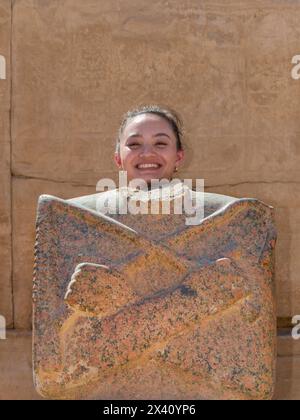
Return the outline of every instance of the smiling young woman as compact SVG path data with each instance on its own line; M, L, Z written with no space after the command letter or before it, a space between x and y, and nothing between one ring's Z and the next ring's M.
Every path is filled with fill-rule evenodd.
M151 180L172 179L174 174L182 162L184 157L184 153L182 145L182 123L180 118L175 111L157 106L143 106L143 107L127 112L124 116L118 132L116 146L115 157L115 161L119 169L127 171L128 182L137 178L145 180L149 184Z
M124 114L116 137L116 145L114 159L119 170L119 174L126 173L126 186L123 186L119 176L119 188L115 186L107 192L100 186L101 182L97 184L97 191L105 191L90 195L74 198L67 200L99 212L114 215L124 214L120 209L130 200L144 199L147 192L151 190L153 197L159 193L155 181L161 182L159 188L163 186L164 181L173 181L172 198L183 194L183 183L178 176L174 176L184 159L184 152L182 144L183 123L177 112L169 108L156 105L147 105L131 110ZM210 214L236 198L218 194L204 193L205 213ZM193 204L198 193L190 189L186 193ZM138 187L134 184L137 180ZM144 183L142 187L140 181ZM168 187L168 182L164 185Z

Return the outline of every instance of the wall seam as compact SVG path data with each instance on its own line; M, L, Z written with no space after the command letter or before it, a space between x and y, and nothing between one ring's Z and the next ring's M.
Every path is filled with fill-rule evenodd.
M16 174L12 172L12 177L16 179L36 180L56 183L59 184L70 184L74 186L85 187L95 187L95 184L87 184L89 183L84 184L80 183L75 180L66 180L68 181L63 180L45 177L36 176L28 175ZM300 184L300 181L285 181L279 180L265 181L267 180L253 181L243 180L238 182L232 183L205 185L205 188L224 187L232 187L241 185L246 184L256 184L254 185L261 184L296 184L296 185ZM117 176L117 173L114 171L108 171L104 174L111 174ZM185 173L186 177L191 175L187 173Z
M13 254L13 185L12 162L12 134L13 112L13 103L12 99L13 95L13 37L13 6L14 0L10 0L11 13L10 20L11 18L10 31L10 99L9 122L9 128L10 150L10 207L11 241L10 245L11 247L11 294L12 316L12 328L15 329L15 317L14 294L14 282L13 269L14 265Z

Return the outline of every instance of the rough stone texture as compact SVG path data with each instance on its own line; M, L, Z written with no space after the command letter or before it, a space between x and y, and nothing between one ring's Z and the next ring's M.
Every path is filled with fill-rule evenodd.
M5 57L6 65L6 80L0 80L0 255L1 265L0 288L0 315L5 316L7 327L13 327L12 299L11 270L11 195L10 156L10 101L11 97L10 92L11 81L10 62L11 2L7 0L0 0L0 54Z
M217 0L159 3L159 13L157 2L136 1L56 0L49 2L38 0L16 0L13 9L13 102L12 125L14 190L13 209L15 221L13 239L16 326L31 329L31 289L36 197L44 192L67 198L95 192L95 181L104 176L117 177L112 161L113 139L120 115L139 102L161 102L171 105L182 113L186 129L187 158L182 177L204 178L209 190L240 197L252 196L275 206L278 237L276 249L276 272L278 317L289 317L300 313L299 264L299 171L300 97L298 90L300 82L291 78L291 58L299 52L299 29L300 7L298 0L255 0L248 2ZM10 275L10 213L6 203L10 200L10 180L8 168L9 110L10 51L10 0L0 0L0 53L7 56L7 81L0 81L0 211L4 221L0 228L0 252L3 270L0 279L0 313L5 313L9 326L13 327ZM78 187L69 182L61 184L69 180L77 181ZM6 110L4 115L1 107L3 103Z
M18 178L13 178L13 212L12 216L13 224L13 249L14 261L13 272L14 302L15 328L22 329L31 329L32 321L32 277L34 258L35 227L36 209L36 205L39 195L46 191L52 194L67 198L70 194L74 196L78 195L82 190L86 194L93 192L91 188L78 186L67 183L58 183Z
M300 303L299 260L298 256L300 247L299 237L300 189L297 184L286 184L278 183L270 184L246 183L230 187L226 186L207 188L207 191L226 194L234 196L257 197L263 201L274 206L276 225L278 232L275 263L277 267L275 271L277 294L277 311L278 317L290 317L296 314L300 314ZM35 236L35 228L34 224L36 213L36 204L39 195L46 192L58 196L67 198L96 192L93 187L78 186L67 183L58 183L29 179L15 178L13 184L13 218L14 230L13 234L14 264L14 286L15 320L17 328L31 329L31 305L33 251Z
M237 199L206 217L197 226L185 226L185 215L179 216L183 222L180 227L171 216L142 215L128 218L121 216L124 224L95 212L49 195L44 195L39 198L33 301L34 305L34 368L36 388L41 395L54 398L189 399L264 399L272 397L275 383L276 333L276 319L274 301L273 254L276 238L272 208L255 199ZM160 231L162 226L163 234L153 235L153 231ZM164 216L168 226L165 230Z
M0 340L0 400L36 400L43 399L35 390L32 378L32 346L31 331L23 331L17 330L8 332L6 341ZM279 336L277 340L277 346L280 353L277 359L277 372L276 391L275 395L276 399L285 399L290 400L295 399L300 400L300 341L294 341L290 336Z
M110 176L116 179L116 171L113 164L114 138L121 114L140 102L165 102L181 112L186 129L187 160L181 177L204 178L211 191L227 193L230 184L235 184L235 196L244 197L244 183L252 183L251 196L280 207L279 243L277 251L278 316L285 317L300 313L299 264L300 242L285 221L284 213L290 215L294 228L296 223L295 216L299 208L295 191L300 181L299 119L300 97L296 92L300 82L291 78L291 58L299 52L299 30L300 7L297 1L254 0L249 3L234 1L205 1L167 2L92 0L83 3L78 0L54 0L50 2L22 0L14 3L13 102L15 106L13 117L13 173L17 176L67 182L94 187L99 177ZM19 258L14 258L14 283L19 290L30 283L31 258L19 264ZM15 232L15 246L29 254L34 243ZM23 311L22 319L18 318L17 325L29 328L30 313ZM31 182L23 185L31 198ZM20 202L17 196L13 204L14 209ZM32 225L28 237L33 238L34 233ZM284 203L277 197L284 194L286 199ZM66 196L71 197L74 192L66 190ZM85 195L84 186L77 195ZM21 273L24 268L26 273L26 281Z
M263 201L275 207L275 217L278 234L275 263L277 267L275 271L277 292L277 313L280 318L300 314L300 294L298 249L300 248L299 238L300 190L296 184L286 185L280 183L268 184L246 184L230 187L226 186L207 188L208 191L237 196L241 193L246 197L258 197ZM36 212L36 204L38 196L46 191L50 194L66 198L94 192L93 188L84 187L67 184L53 183L45 181L19 179L15 179L13 185L14 207L14 233L13 237L15 258L14 263L14 289L16 325L20 328L31 328L31 297L32 281L33 251L35 234L34 223Z
M299 279L300 263L299 257L300 241L300 184L295 183L287 184L280 182L270 184L242 183L238 185L207 188L216 193L226 194L235 196L241 194L245 197L259 197L261 200L270 204L276 209L275 214L276 225L278 232L275 261L275 270L277 293L277 316L283 318L293 316L300 313L300 283Z

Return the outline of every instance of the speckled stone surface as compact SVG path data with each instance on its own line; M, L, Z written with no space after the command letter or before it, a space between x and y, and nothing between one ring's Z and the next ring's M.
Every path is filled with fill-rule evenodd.
M274 251L276 236L272 208L255 199L246 198L233 201L206 217L196 226L187 226L169 215L153 215L123 216L117 220L53 196L41 195L38 204L33 295L34 315L33 347L34 379L37 391L46 398L80 399L272 399L275 384L276 322L274 301Z

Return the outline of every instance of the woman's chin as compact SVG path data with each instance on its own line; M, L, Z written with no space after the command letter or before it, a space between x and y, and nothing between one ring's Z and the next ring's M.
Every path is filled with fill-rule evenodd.
M151 183L152 180L159 180L163 177L161 173L161 171L150 171L146 173L144 173L138 172L135 178L144 180L147 184Z
M161 168L158 170L149 170L145 171L139 170L132 171L131 173L128 173L128 182L132 181L136 179L140 179L144 180L149 186L151 184L151 180L153 183L163 180L161 179L166 179L171 180L173 176L173 174L167 173Z

